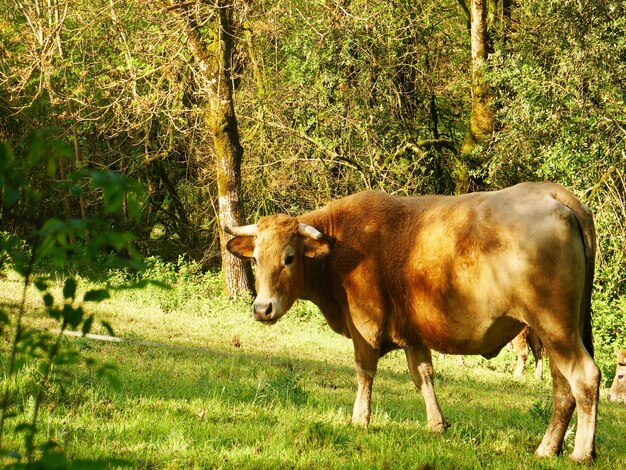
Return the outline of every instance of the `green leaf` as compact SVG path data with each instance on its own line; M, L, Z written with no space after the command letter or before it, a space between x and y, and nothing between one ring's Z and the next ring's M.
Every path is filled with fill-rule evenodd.
M105 209L107 213L112 213L117 211L121 208L124 197L124 192L118 188L109 186L105 188L104 195L104 199Z
M133 195L129 195L127 198L127 203L128 211L132 218L136 220L140 219L142 215L142 211L141 206Z
M81 196L84 192L83 188L81 186L77 185L70 185L69 188L69 193L73 196L77 197Z
M9 146L5 144L0 142L0 173L4 174L10 170L12 166L14 161L14 157L12 152Z
M50 235L55 234L61 231L66 225L60 220L56 218L51 218L46 220L42 227L39 234L43 237Z
M110 298L109 291L106 289L94 289L96 290L91 290L86 293L83 300L84 301L100 302L106 299Z
M47 169L48 175L50 178L54 178L56 174L57 170L57 162L55 158L49 158L47 164Z
M74 299L76 292L77 285L77 281L73 278L68 278L65 282L63 289L63 293L64 299Z
M100 187L104 187L107 183L107 175L106 173L102 171L95 170L90 173L90 175L95 186Z
M16 204L18 202L20 195L19 191L16 188L12 187L7 187L4 194L3 202L5 206L9 208Z

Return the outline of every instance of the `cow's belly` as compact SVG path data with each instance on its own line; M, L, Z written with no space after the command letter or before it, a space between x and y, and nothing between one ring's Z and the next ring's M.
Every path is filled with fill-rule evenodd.
M418 342L426 345L430 348L446 354L475 354L482 355L488 358L495 357L501 349L520 332L524 325L517 317L514 312L494 311L475 312L470 309L461 311L443 311L435 307L430 308L423 306L418 313L410 314L403 326L390 333L394 338L393 342L399 346L404 347L414 342Z
M432 344L426 343L432 348L444 353L455 354L481 355L489 359L497 356L501 349L513 339L523 328L524 324L510 317L505 316L498 319L487 325L486 323L478 326L476 329L471 329L471 326L466 324L464 329L458 329L451 328L446 335L440 336L439 341L431 341Z
M408 298L403 312L395 312L400 316L406 315L406 321L398 323L404 327L404 331L397 331L409 342L413 340L423 342L431 348L441 352L453 354L477 354L492 358L522 329L524 316L527 307L520 295L517 285L528 278L517 269L506 269L501 263L499 270L483 266L480 272L473 269L457 269L453 277L443 284L444 288L427 291L417 288L411 290L413 295Z

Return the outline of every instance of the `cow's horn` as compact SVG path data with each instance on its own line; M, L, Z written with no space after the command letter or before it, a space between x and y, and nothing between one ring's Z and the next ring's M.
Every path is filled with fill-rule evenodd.
M225 232L231 235L238 236L256 236L258 233L258 228L256 224L247 225L236 227L224 226L223 228Z
M315 240L319 240L323 238L324 236L322 233L313 227L309 225L301 223L299 223L298 230L298 232L302 235Z

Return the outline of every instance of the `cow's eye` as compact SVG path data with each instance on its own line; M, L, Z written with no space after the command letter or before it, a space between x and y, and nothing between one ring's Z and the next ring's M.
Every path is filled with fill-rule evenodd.
M254 265L257 266L258 266L258 261L256 257L254 257L253 260Z
M293 254L290 254L286 256L284 263L285 266L291 265L294 261L295 258Z

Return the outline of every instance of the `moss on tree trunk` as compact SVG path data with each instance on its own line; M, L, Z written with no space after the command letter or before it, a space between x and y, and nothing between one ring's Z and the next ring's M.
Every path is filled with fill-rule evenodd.
M233 100L233 90L231 74L233 50L232 5L220 0L218 4L218 19L217 24L219 40L214 44L217 49L214 55L216 60L215 73L211 82L214 94L207 102L207 124L212 133L216 162L219 203L220 227L227 225L234 226L240 225L242 221L241 213L242 209L240 198L240 174L243 151L240 141ZM220 231L220 244L222 256L222 269L226 290L229 296L238 296L248 294L251 289L251 273L248 265L226 251L225 234Z
M471 68L471 97L472 107L468 127L461 150L461 157L459 161L457 184L457 192L462 193L474 189L478 189L481 185L472 176L472 171L483 162L473 154L478 145L489 141L495 128L495 116L492 105L492 90L485 75L488 55L490 51L489 24L493 20L496 3L494 0L470 0L470 16Z
M217 178L219 202L219 223L221 228L225 225L237 226L242 223L242 206L240 198L240 173L243 150L240 141L233 99L233 89L231 72L234 43L232 16L233 4L222 0L218 0L216 4L214 28L211 42L206 40L200 30L200 26L192 15L184 11L179 14L183 21L188 46L197 62L201 87L206 94L205 105L205 124L212 136ZM248 294L252 289L252 274L249 266L226 251L226 235L219 229L222 260L222 270L227 294L232 297ZM168 8L174 10L184 10L189 4L178 4L167 0Z

